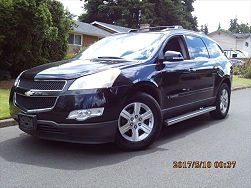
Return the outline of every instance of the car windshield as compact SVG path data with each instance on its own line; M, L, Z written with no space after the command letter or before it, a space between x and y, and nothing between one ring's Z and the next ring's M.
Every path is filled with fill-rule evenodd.
M158 48L163 40L163 34L159 33L131 33L127 34L123 34L107 37L99 41L92 45L80 55L79 59L85 59L104 58L115 59L138 60L145 60L153 56L156 52Z

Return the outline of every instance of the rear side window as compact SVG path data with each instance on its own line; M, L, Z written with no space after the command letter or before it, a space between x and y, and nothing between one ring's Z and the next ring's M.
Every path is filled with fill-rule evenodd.
M222 52L223 54L222 49L217 45L219 44L217 44L211 40L205 37L204 39L203 37L203 40L205 43L209 52L210 56L210 58L216 58L220 56L221 56Z
M191 52L191 57L195 59L196 58L200 58L202 57L209 58L208 50L207 49L204 43L201 38L192 36L188 36L186 37L187 39L187 43L189 48Z

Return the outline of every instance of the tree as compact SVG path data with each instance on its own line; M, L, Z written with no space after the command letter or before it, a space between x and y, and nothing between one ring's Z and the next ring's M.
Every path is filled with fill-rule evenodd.
M241 23L238 28L239 29L239 33L247 33L251 32L250 28L248 24Z
M221 25L219 21L218 30L217 28L218 31L221 30Z
M37 65L46 63L52 61L62 60L67 50L67 38L73 22L69 13L64 10L63 6L60 2L53 0L0 0L0 26L1 24L0 33L0 58L1 60L0 69L9 70L12 76L14 77L22 71Z
M206 24L202 25L201 26L200 31L206 34L207 35L209 33L208 29L208 25Z
M238 19L236 18L232 19L230 19L230 26L228 30L233 33L239 33L239 28Z
M99 21L112 24L116 24L126 26L126 27L137 28L139 24L139 14L141 2L140 0L109 0L105 1L101 0L85 0L84 8L86 12L82 14L79 18L79 20L90 23L94 21Z
M194 0L105 0L107 1L99 0L85 0L85 4L84 6L85 12L79 18L80 21L88 22L99 21L134 28L139 28L139 22L143 23L147 23L152 26L163 25L181 25L185 27L185 28L197 30L197 18L192 16L191 12L193 11L193 5Z
M238 23L238 19L236 18L232 19L230 21L230 26L228 30L233 33L250 33L251 31L251 25L250 27L248 23L246 24L242 23L240 24Z
M202 32L204 32L204 25L201 25L200 30Z
M186 21L187 19L187 24L188 24L187 28L190 29L197 31L198 30L197 27L197 17L193 17L192 14L193 10L194 12L193 4L195 0L185 0L183 1L184 3L185 19Z
M204 33L207 35L209 33L208 29L208 25L206 24L205 23L204 29Z

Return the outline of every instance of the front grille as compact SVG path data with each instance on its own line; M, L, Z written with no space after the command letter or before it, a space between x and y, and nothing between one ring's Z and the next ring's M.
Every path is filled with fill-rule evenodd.
M53 107L56 101L57 97L30 97L21 95L17 93L16 92L16 97L15 101L18 106L23 109L28 110L40 109L51 108Z
M53 81L43 80L37 81L25 79L21 79L19 83L18 87L29 90L62 90L65 84L65 81L51 80Z

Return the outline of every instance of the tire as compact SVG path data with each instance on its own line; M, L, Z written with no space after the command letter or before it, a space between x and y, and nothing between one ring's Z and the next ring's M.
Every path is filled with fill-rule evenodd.
M211 117L215 119L223 119L227 116L229 109L230 105L230 101L231 91L228 85L224 83L220 86L220 88L217 95L215 103L216 108L217 109L211 112L210 113Z
M162 117L159 105L155 99L149 95L144 93L139 93L126 101L121 110L118 120L118 127L115 142L118 147L122 149L129 150L140 150L145 148L152 144L158 136L161 130L162 126Z

